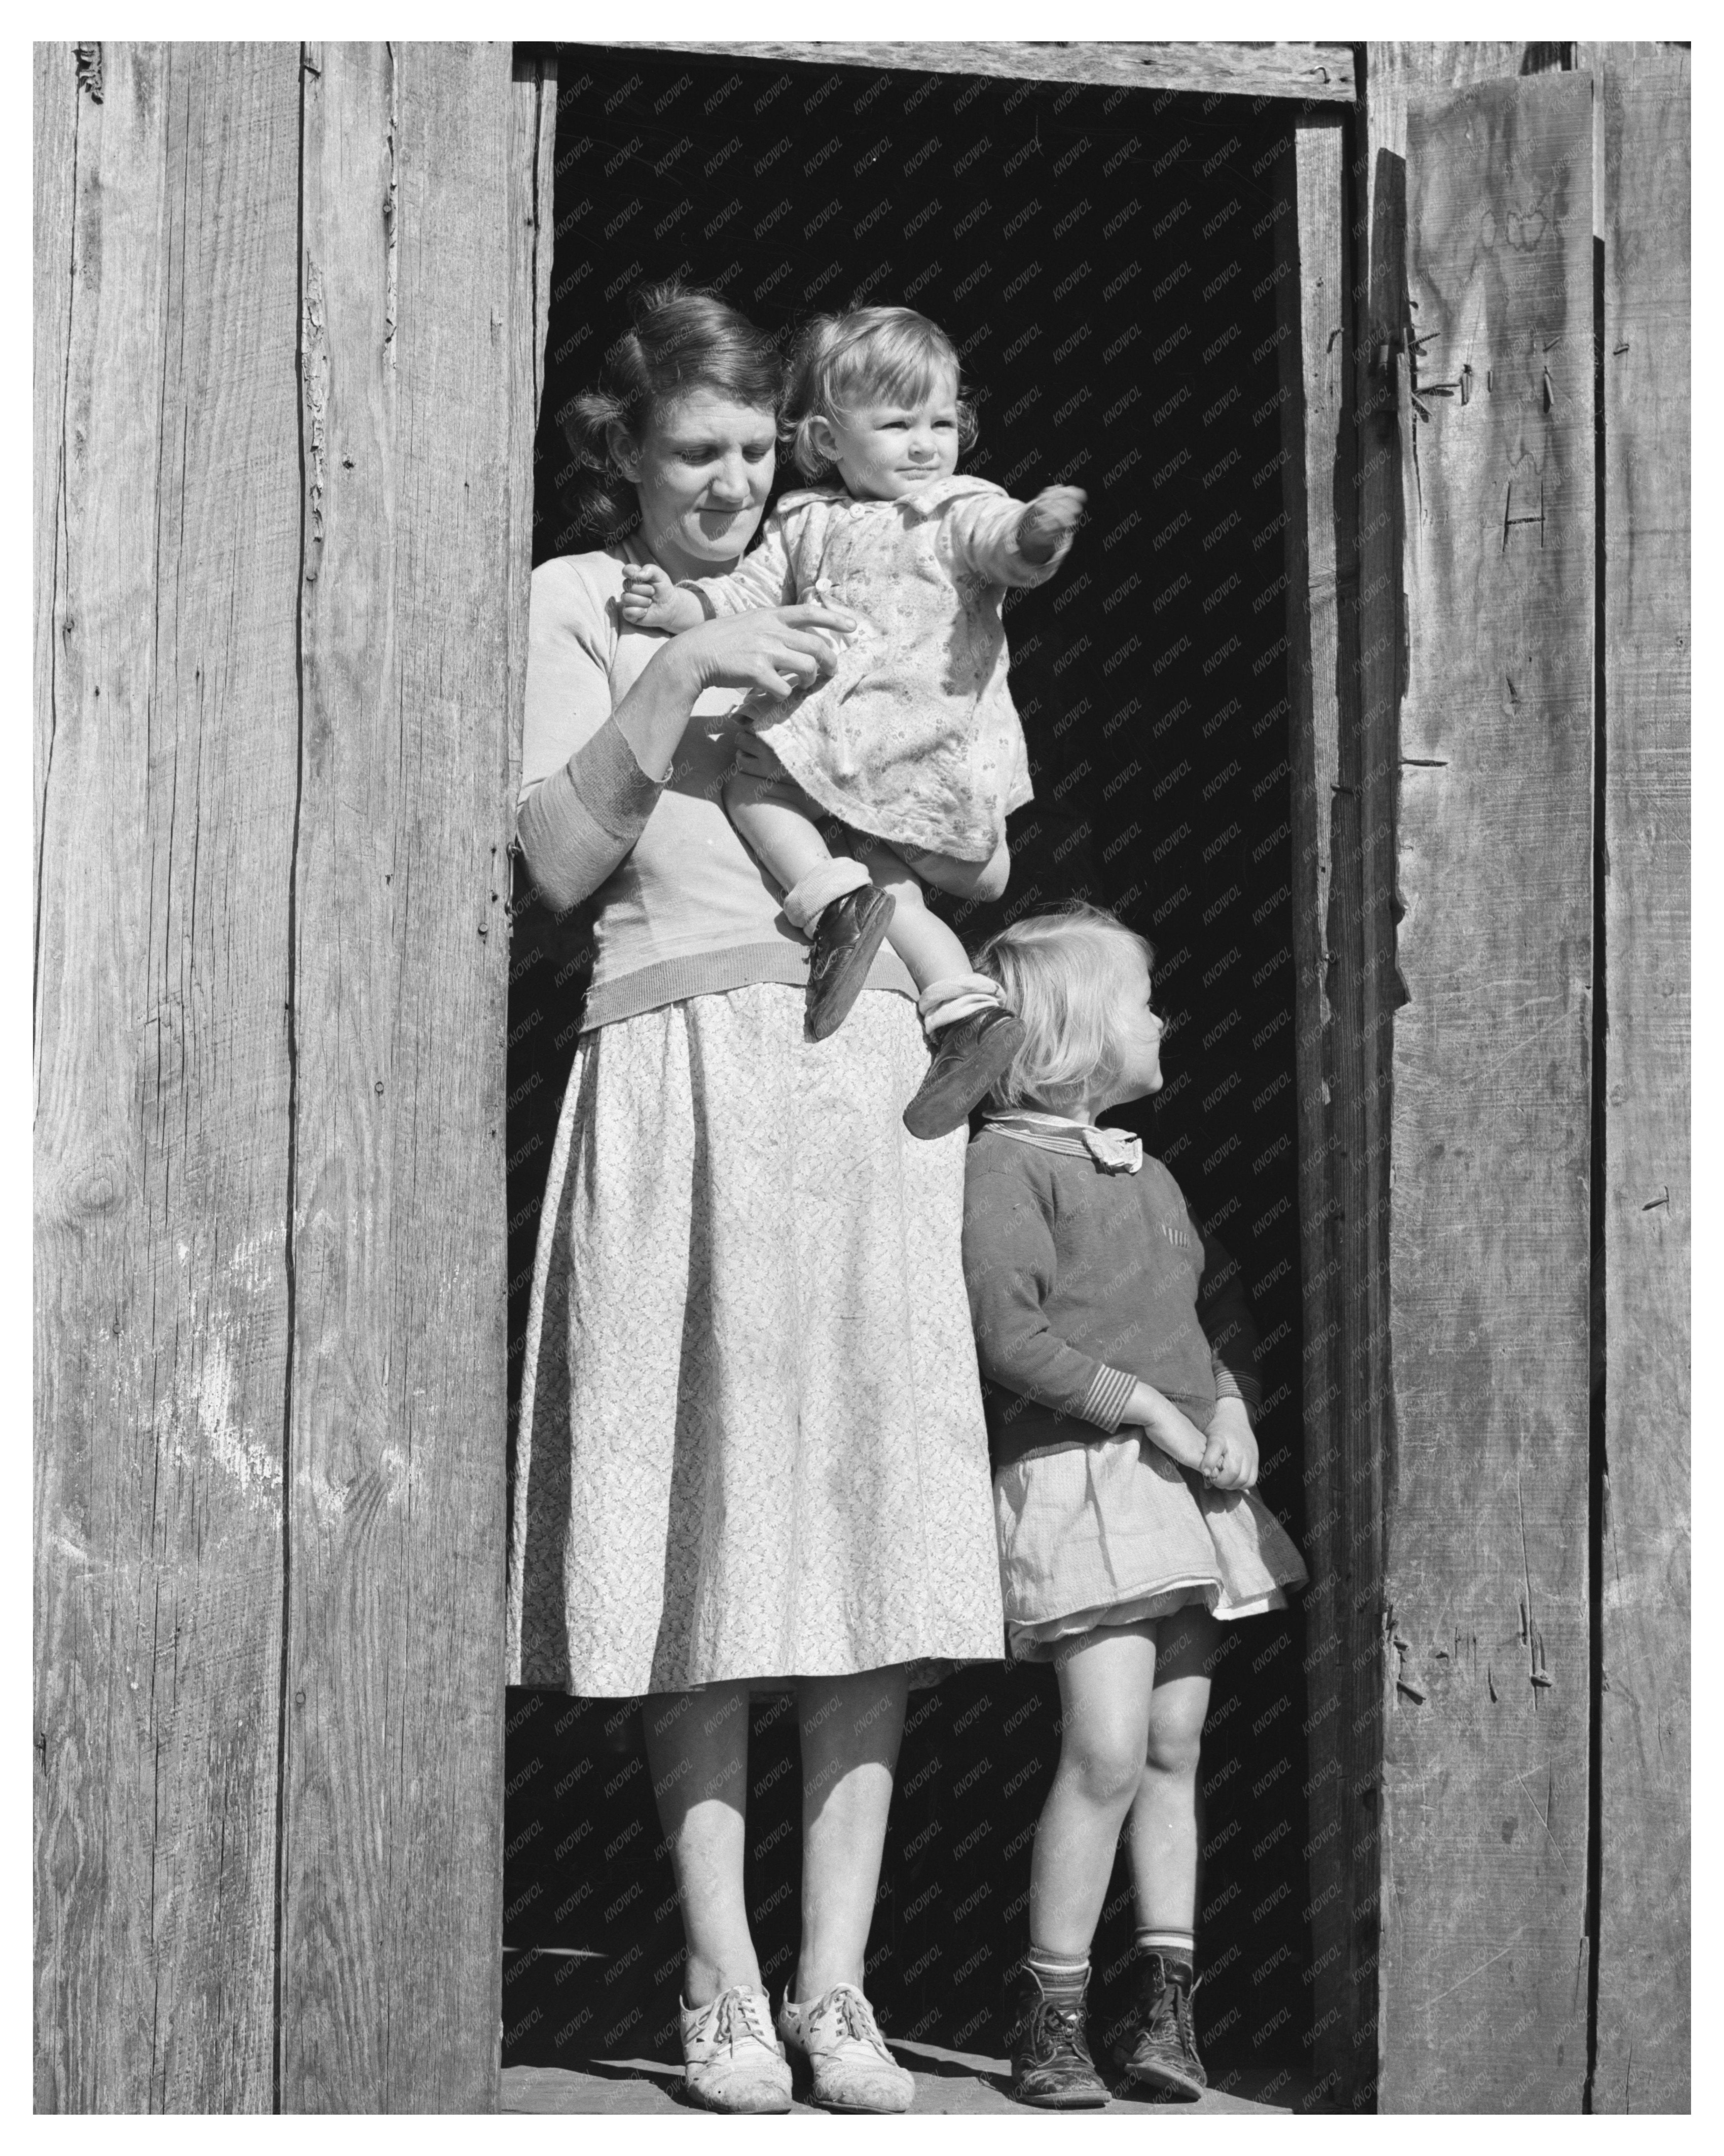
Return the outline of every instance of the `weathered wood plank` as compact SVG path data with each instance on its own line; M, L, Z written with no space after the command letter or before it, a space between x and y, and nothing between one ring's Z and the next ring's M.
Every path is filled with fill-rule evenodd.
M1403 362L1400 403L1417 416L1407 561L1409 638L1398 832L1399 966L1411 998L1395 1023L1389 1255L1397 1430L1387 1578L1382 2105L1391 2110L1576 2110L1586 2068L1584 1901L1588 1779L1587 1400L1593 519L1590 81L1552 74L1407 104L1407 271L1417 358Z
M511 107L514 131L509 158L515 192L511 228L514 275L511 323L515 341L511 390L511 410L526 415L526 431L516 430L509 480L512 530L508 555L513 577L509 609L508 795L511 800L518 789L521 716L524 702L534 517L533 434L541 397L553 253L557 67L555 54L532 54L521 50L516 57Z
M1362 1656L1366 1703L1374 1704L1375 1626L1372 1612L1356 1613L1356 1566L1373 1583L1374 1518L1361 1522L1356 1500L1361 1485L1346 1455L1339 1289L1347 1228L1335 1182L1337 1103L1357 1079L1360 1043L1337 1040L1326 989L1333 871L1330 808L1337 784L1342 729L1357 730L1356 685L1342 665L1342 617L1357 602L1347 179L1342 126L1337 114L1297 124L1275 177L1286 547L1297 1079L1299 1103L1307 1558L1312 1582L1305 1600L1308 1712L1314 1760L1309 1809L1312 2063L1327 2101L1346 2105L1359 2084L1370 2036L1367 1969L1375 1934L1357 1915L1362 1897L1374 1909L1375 1872L1360 1788L1374 1785L1378 1755L1370 1725L1359 1726L1355 1668Z
M1691 1214L1690 1125L1690 54L1679 46L1609 45L1581 52L1597 83L1603 166L1603 598L1604 1020L1605 1513L1601 1581L1600 1850L1594 2111L1679 2112L1690 2108L1690 1240Z
M1356 94L1352 49L1346 44L1252 43L1013 42L694 41L605 39L613 49L702 53L832 67L840 65L1105 85L1146 89L1352 103Z
M295 1276L282 1943L282 2108L294 2110L493 2109L500 1996L505 1292L503 1116L511 605L516 589L508 477L533 424L511 393L521 345L509 47L326 45L307 53L301 326L306 531L302 583L303 803L296 875Z
M75 227L49 239L71 266L61 412L49 413L37 449L57 477L47 716L38 867L37 1090L37 2104L45 2109L264 2110L269 2107L286 1281L283 1249L290 1080L283 1025L294 768L297 414L280 334L294 306L298 79L291 48L106 44L78 92L64 63L48 64L53 95L76 100ZM42 153L65 154L64 113Z

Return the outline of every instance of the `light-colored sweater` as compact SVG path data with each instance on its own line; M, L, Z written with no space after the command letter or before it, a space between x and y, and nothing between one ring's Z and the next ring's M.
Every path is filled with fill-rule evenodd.
M1005 588L1039 586L1056 573L1071 545L1064 531L1047 562L1029 561L1017 544L1024 506L989 480L953 474L897 500L859 500L840 491L804 490L786 494L765 526L760 546L729 576L694 580L720 613L813 600L848 608L860 625L842 649L837 671L777 702L751 701L748 717L793 779L828 812L895 845L973 862L987 861L1003 837L1005 815L1032 798L1026 746L1009 690L1001 607Z
M622 565L648 558L633 541L612 551L552 558L533 572L518 834L536 886L558 912L590 901L596 958L582 1029L586 1031L675 1001L765 982L806 988L810 946L780 911L781 891L729 824L720 794L739 742L733 690L710 690L699 698L668 778L661 786L643 772L610 716L666 639L621 622ZM912 978L889 947L883 947L869 975L867 988L916 996Z

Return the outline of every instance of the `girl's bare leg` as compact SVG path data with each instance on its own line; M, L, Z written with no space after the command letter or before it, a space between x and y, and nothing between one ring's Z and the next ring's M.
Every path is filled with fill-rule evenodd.
M1032 1944L1052 1954L1075 1959L1087 1958L1107 1888L1121 1825L1140 1790L1144 1772L1150 1706L1157 1674L1156 1626L1147 1621L1085 1635L1057 1663L1064 1725L1060 1763L1034 1836L1030 1889L1029 1930Z
M803 1680L796 1687L802 1748L803 1804L803 1870L800 1951L793 1997L799 2003L810 2003L841 1981L864 1989L864 1961L874 1910L906 1698L908 1670L901 1666L840 1677Z
M1208 1665L1219 1640L1219 1626L1202 1605L1191 1605L1157 1622L1159 1657L1149 1711L1146 1755L1131 1813L1130 1850L1138 1928L1193 1932L1196 1917L1202 1828L1198 1770L1201 1740L1211 1691Z
M758 1964L748 1924L743 1890L749 1702L747 1683L734 1683L683 1693L650 1696L643 1705L646 1746L659 1819L670 1850L687 1948L683 1998L689 2006L704 2006L733 1986L762 1989Z

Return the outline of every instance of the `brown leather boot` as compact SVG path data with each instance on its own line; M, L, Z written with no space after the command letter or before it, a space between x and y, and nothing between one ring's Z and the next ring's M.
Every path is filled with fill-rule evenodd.
M932 1061L921 1087L903 1113L904 1126L916 1137L930 1140L959 1128L1008 1069L1026 1036L1022 1022L1003 1005L998 1004L957 1020L937 1031Z
M824 1040L836 1031L849 1014L862 988L896 907L893 894L869 885L846 893L828 904L815 919L811 933L812 950L805 1014L804 1035L812 1041Z

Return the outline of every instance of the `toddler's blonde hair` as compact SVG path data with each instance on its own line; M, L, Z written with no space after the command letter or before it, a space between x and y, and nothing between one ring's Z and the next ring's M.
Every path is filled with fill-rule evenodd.
M906 307L874 306L813 319L800 333L792 355L782 433L797 466L807 478L818 481L834 468L812 444L812 424L817 418L839 424L847 413L866 403L918 403L949 379L956 398L962 387L960 357L947 335L929 319ZM958 398L957 420L960 449L968 449L978 429L972 407Z
M1025 1027L1026 1040L990 1096L990 1105L1008 1108L1034 1104L1058 1114L1073 1113L1090 1094L1109 1087L1121 1073L1121 1055L1112 1024L1120 989L1130 981L1131 958L1152 965L1152 947L1111 912L1080 900L1057 910L1027 916L990 937L974 961L976 972L997 982Z

